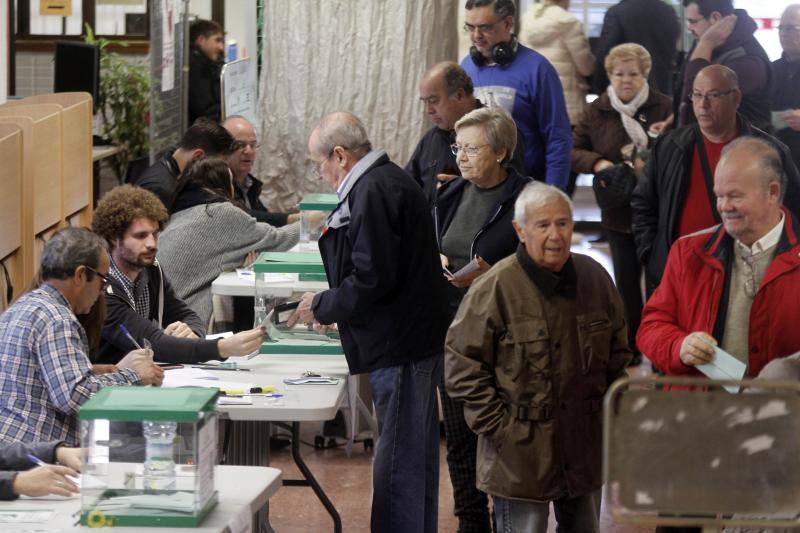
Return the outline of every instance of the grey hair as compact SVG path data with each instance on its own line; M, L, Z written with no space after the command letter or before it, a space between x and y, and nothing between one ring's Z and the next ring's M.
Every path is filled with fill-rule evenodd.
M108 253L108 245L105 239L85 228L67 227L55 233L45 245L41 260L41 276L43 280L55 279L60 280L67 279L73 275L77 267L82 265L97 269L99 265L101 253Z
M372 150L372 146L363 123L355 116L348 112L335 112L323 118L315 128L318 132L316 142L316 151L321 154L329 155L336 146L344 148L359 157L363 157Z
M506 154L503 163L511 159L517 143L517 131L516 124L508 113L502 108L481 107L466 114L454 124L454 129L457 134L460 129L471 126L481 126L487 142L494 152L506 148Z
M740 90L738 74L736 72L727 66L720 64L713 64L705 67L699 71L698 76L705 72L707 76L709 72L718 72L725 82L727 86L727 90Z
M503 19L508 16L516 17L516 6L513 0L467 0L465 4L465 9L470 10L476 8L488 6L492 6L494 13L499 19Z
M752 136L741 136L731 142L723 148L720 163L728 158L732 152L744 151L757 161L754 162L760 170L759 177L764 188L768 188L770 183L775 182L779 184L780 190L779 199L783 200L787 182L786 175L780 153L771 143L763 139Z
M520 226L524 226L526 222L526 214L529 209L538 209L545 205L557 200L563 200L568 206L571 219L573 214L573 205L571 199L562 191L555 187L541 182L535 181L530 183L522 190L514 204L514 219Z

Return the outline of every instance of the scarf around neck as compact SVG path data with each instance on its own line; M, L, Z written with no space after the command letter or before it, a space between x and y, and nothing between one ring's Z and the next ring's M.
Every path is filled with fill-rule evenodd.
M646 82L631 101L627 103L623 103L616 94L612 85L608 85L607 92L611 105L620 115L623 127L639 151L648 147L648 137L642 125L633 117L641 106L646 102L649 97L649 86Z

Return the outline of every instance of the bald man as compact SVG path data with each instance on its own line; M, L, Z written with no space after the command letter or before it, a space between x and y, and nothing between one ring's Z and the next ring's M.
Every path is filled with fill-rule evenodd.
M299 213L292 213L270 212L260 199L264 183L253 176L252 172L259 144L254 127L247 119L241 116L236 115L227 118L222 125L234 138L233 151L228 157L228 162L234 177L234 190L236 199L244 205L246 211L260 222L265 222L276 227L280 227L299 220Z
M456 162L456 156L452 153L451 146L455 141L454 125L459 119L473 110L484 106L474 95L472 81L467 73L454 61L445 61L435 65L424 74L419 85L419 99L423 106L425 113L434 125L421 139L405 167L406 172L421 186L430 203L434 201L439 184L455 179L461 175ZM517 142L510 164L524 176L524 144L522 136L518 129Z
M772 143L763 139L748 136L738 138L726 147L716 168L713 188L721 224L678 240L670 252L662 282L646 304L637 336L637 345L666 375L697 376L703 375L694 367L710 362L714 356L714 347L718 346L747 365L747 377L755 377L772 360L788 356L800 350L800 309L796 302L800 283L800 225L795 215L781 205L785 179L783 161Z
M319 245L331 289L304 295L291 323L298 321L318 325L337 324L351 374L369 373L379 430L379 436L373 463L373 498L371 531L392 532L437 531L439 428L435 388L441 377L444 340L449 321L445 285L429 208L421 189L381 150L373 148L362 123L350 113L338 112L323 118L311 134L308 147L316 174L336 190L340 203L330 215Z
M645 264L649 290L660 283L670 247L678 238L712 226L721 220L715 208L715 196L713 190L713 176L723 148L739 136L753 136L766 140L778 150L787 181L784 205L795 214L800 206L800 176L785 145L773 137L753 126L737 112L742 99L738 78L734 71L722 65L711 65L700 71L694 80L691 99L697 123L677 129L658 139L653 147L644 175L639 181L632 198L633 230L639 259Z

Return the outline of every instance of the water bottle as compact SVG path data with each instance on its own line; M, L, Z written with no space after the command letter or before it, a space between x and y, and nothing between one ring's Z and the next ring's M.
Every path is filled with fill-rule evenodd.
M230 38L227 45L227 62L231 62L238 59L238 49L236 40Z
M175 466L173 448L176 435L177 423L173 421L142 421L143 431L146 444L146 459L144 465L144 491L172 490L176 488Z

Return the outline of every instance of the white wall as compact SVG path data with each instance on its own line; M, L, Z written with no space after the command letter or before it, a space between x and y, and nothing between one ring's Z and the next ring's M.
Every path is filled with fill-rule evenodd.
M190 16L196 16L202 19L211 19L211 0L190 0L188 9Z
M0 2L0 104L5 102L7 97L8 71L9 66L8 57L8 25L9 21L8 16L8 4L5 2Z
M229 40L236 40L238 52L237 60L247 56L248 57L257 58L257 2L250 0L225 0L225 17L224 26L226 33L226 58L227 56L227 45Z

